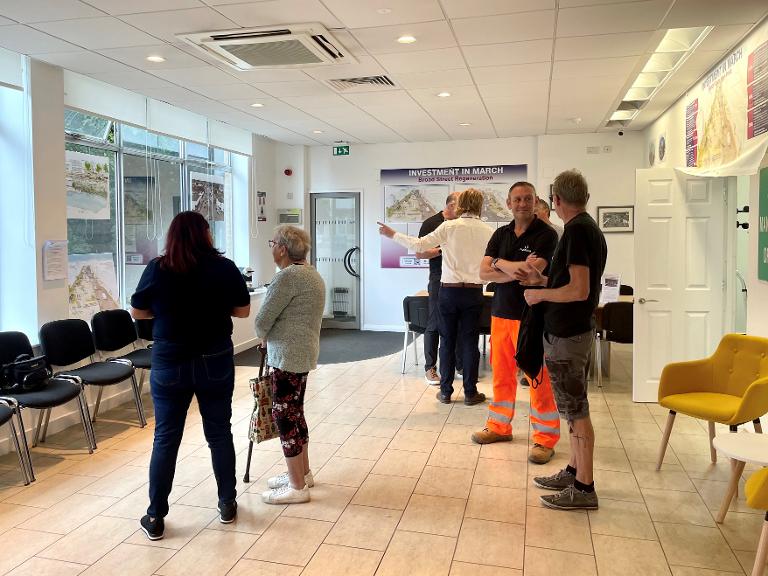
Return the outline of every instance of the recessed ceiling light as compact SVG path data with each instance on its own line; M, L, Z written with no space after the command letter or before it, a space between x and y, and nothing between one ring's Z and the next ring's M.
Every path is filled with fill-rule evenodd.
M410 35L405 35L398 38L396 42L403 44L409 44L413 43L417 41L415 37Z
M378 10L377 8L377 13L383 15L389 14L393 11L391 9L387 8L379 8Z
M460 126L466 127L471 125L470 123L464 122L463 123L459 123L459 127Z
M446 98L451 96L451 93L447 92L448 91L444 91L437 94L437 96L441 98Z
M321 130L313 130L313 133L316 134L321 134L324 132Z
M249 106L256 108L259 108L264 106L264 104L262 103L253 103Z
M158 55L151 55L145 58L147 59L145 60L155 63L161 63L166 61L167 60L163 57Z

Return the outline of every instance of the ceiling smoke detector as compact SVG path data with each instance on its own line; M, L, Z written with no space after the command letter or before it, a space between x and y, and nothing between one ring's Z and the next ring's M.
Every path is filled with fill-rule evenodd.
M300 68L317 65L342 64L358 63L355 58L323 25L316 23L306 23L276 27L266 27L177 35L177 37L209 56L237 70L244 71L263 68Z

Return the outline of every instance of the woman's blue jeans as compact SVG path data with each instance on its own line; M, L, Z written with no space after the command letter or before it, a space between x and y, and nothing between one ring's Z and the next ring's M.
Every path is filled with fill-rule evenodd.
M155 340L152 350L151 389L156 424L150 467L149 497L151 502L146 512L152 517L166 517L169 508L168 499L172 487L179 447L182 439L187 414L193 395L197 398L205 435L210 449L214 474L217 482L219 504L233 502L236 496L235 452L231 430L232 400L234 387L234 362L232 341L228 340L210 348L210 352L185 359L179 345L170 342Z

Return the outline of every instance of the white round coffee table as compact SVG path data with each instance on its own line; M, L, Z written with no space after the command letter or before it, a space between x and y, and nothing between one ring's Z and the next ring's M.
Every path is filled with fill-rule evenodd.
M736 432L716 436L713 440L713 444L716 450L732 460L732 474L725 497L722 503L716 519L716 523L722 523L729 507L737 491L739 482L746 463L749 462L768 467L768 435L757 433L742 433Z

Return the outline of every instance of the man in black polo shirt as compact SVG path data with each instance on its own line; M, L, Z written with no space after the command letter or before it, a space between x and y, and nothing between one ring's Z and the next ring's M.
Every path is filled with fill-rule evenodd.
M416 256L421 259L429 259L428 306L428 321L424 336L425 378L428 384L435 386L440 385L440 377L437 371L439 336L438 328L439 322L439 309L438 304L442 267L441 249L437 247L421 252L417 252ZM455 192L448 195L444 209L424 221L417 236L423 237L437 229L446 220L456 219L456 202L460 192ZM458 351L459 343L457 339L456 369L459 373L462 369L461 357Z
M507 205L514 215L514 221L496 230L487 247L480 273L481 279L497 283L492 305L491 332L491 361L493 373L493 401L490 405L486 428L472 435L472 440L479 444L512 440L512 423L515 413L517 382L517 367L515 356L521 320L525 306L524 289L514 277L514 273L529 261L544 272L557 245L557 234L553 229L535 216L536 191L531 183L518 181L509 190ZM550 460L560 436L559 426L560 422L547 372L545 368L542 374L532 374L527 377L542 381L530 387L530 418L533 429L533 446L529 454L529 461L542 465Z
M543 489L558 490L555 494L541 497L542 504L551 508L567 510L580 509L595 509L599 506L593 480L594 430L590 418L587 394L586 366L594 337L594 313L599 301L602 275L606 264L607 248L605 240L595 221L585 210L589 196L587 182L577 170L569 170L557 176L553 185L555 210L565 224L564 233L555 251L548 278L531 266L519 272L518 276L523 284L545 286L545 289L526 290L524 296L529 305L534 306L541 302L546 302L544 317L544 339L545 361L550 373L558 409L569 424L571 454L568 467L551 476L534 478L534 483Z

